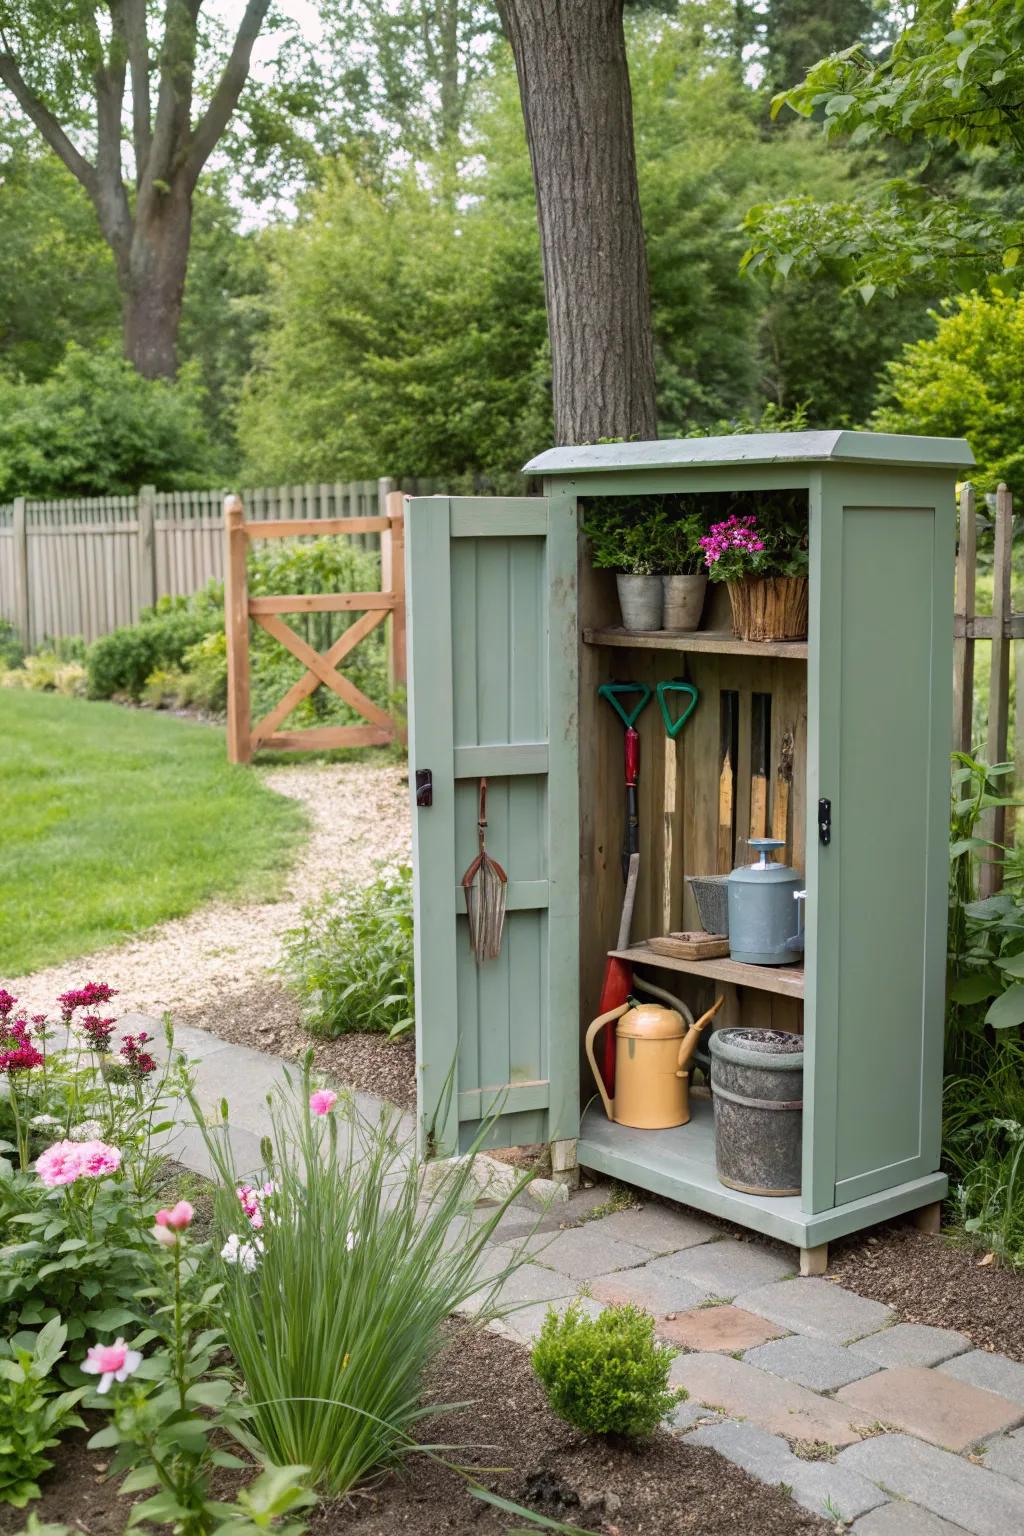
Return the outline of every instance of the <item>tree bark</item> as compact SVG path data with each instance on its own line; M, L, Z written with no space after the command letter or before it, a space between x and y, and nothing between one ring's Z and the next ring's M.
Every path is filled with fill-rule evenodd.
M151 209L144 220L137 216L126 270L122 278L124 355L144 378L171 378L177 371L177 343L190 248L192 216L191 190L177 182Z
M622 19L623 0L499 0L499 11L513 49L535 183L552 357L556 441L572 445L604 438L655 438L657 424L648 274L637 182L631 96Z

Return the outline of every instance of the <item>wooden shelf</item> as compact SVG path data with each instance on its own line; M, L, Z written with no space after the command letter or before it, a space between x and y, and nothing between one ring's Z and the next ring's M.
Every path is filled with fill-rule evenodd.
M660 954L642 943L610 954L629 962L667 969L802 1000L804 996L804 969L798 965L780 967L753 965L727 958L700 960L681 959Z
M808 641L751 641L742 639L727 631L629 631L620 627L584 628L583 637L585 644L609 647L683 652L746 655L806 660L808 653Z

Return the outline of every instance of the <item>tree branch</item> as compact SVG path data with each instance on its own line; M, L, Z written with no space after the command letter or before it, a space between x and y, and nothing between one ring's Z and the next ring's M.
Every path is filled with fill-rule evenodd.
M146 23L146 0L111 0L111 13L115 27L123 35L131 78L134 159L136 168L136 187L140 184L147 168L152 140L151 105L149 70L149 46Z
M166 0L162 44L160 52L160 77L155 120L147 163L139 186L140 202L149 202L157 182L169 182L182 150L188 139L194 70L197 20L202 0Z
M249 0L229 57L206 111L193 130L186 165L188 174L194 183L207 159L224 132L237 104L248 77L252 50L269 7L270 0Z
M0 81L6 86L52 150L93 198L96 190L96 169L75 147L52 112L34 93L25 80L14 57L6 48L6 41L0 37Z
M93 197L102 231L119 262L127 262L131 241L131 215L123 180L121 117L126 79L126 67L120 39L115 28L109 63L104 63L101 56L94 71L97 133L96 184Z

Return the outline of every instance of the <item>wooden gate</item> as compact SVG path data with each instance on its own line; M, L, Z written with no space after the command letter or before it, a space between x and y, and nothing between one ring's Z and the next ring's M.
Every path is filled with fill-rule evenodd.
M320 750L356 746L386 745L405 738L403 726L392 714L372 701L337 667L390 614L389 679L392 689L405 686L405 615L404 496L397 491L386 498L386 513L381 516L247 521L241 499L236 494L225 498L225 611L228 675L228 754L230 762L247 763L258 748L286 751ZM381 588L380 592L289 594L249 597L246 560L250 540L287 537L365 534L379 533L381 552ZM249 620L266 630L306 667L305 673L263 718L252 724L249 659ZM368 722L364 725L327 726L288 731L280 729L287 716L322 683ZM362 616L349 626L321 655L281 617L284 613L361 612Z

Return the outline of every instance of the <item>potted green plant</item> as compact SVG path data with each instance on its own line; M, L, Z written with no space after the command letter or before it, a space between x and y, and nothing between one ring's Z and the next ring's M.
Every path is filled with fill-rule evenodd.
M649 542L656 569L661 573L663 589L663 630L680 632L696 630L700 624L708 580L701 540L706 531L707 521L701 512L695 510L679 516L662 504L650 519Z
M585 511L584 531L590 541L592 561L595 569L615 570L623 627L631 631L659 630L662 626L663 588L661 575L657 568L651 534L653 517L660 511L660 503L644 505L621 498L609 498L591 503Z
M808 538L806 514L786 501L777 505L766 499L749 511L737 511L715 525L699 540L710 580L726 582L731 607L734 632L743 639L767 641L806 638L808 622Z

